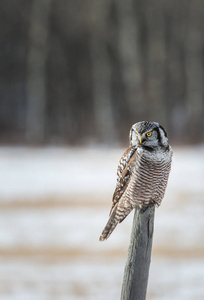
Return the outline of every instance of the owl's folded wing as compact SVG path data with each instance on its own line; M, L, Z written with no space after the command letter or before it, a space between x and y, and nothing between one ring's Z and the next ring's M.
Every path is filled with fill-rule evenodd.
M137 147L133 146L126 150L126 151L122 156L119 163L117 171L117 182L114 194L113 193L112 206L110 213L111 214L115 206L118 202L126 189L128 185L132 172L132 166L135 159Z

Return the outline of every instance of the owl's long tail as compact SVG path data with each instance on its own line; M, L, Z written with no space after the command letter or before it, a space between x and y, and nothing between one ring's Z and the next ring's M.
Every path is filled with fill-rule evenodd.
M125 208L120 206L121 205L116 205L112 212L108 221L99 239L99 241L103 241L107 239L111 234L117 225L119 223L123 221L130 212L132 209L132 207Z

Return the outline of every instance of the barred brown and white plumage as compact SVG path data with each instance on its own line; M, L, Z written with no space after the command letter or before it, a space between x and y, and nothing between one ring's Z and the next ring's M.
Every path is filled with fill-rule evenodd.
M133 125L130 131L130 146L123 155L120 160L117 172L117 182L112 201L113 203L110 213L110 217L100 237L100 241L107 239L118 224L123 221L128 214L138 205L142 207L147 205L153 203L159 206L164 196L170 171L173 151L169 145L166 130L158 123L154 122L142 121Z

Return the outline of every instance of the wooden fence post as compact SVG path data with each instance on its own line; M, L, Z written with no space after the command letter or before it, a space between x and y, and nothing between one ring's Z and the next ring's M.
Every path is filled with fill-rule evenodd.
M148 280L150 263L151 259L151 254L153 234L154 226L154 221L155 205L150 205L144 208L136 208L135 211L132 230L130 243L128 251L128 255L127 262L125 268L122 289L121 296L121 300L146 300L146 295Z

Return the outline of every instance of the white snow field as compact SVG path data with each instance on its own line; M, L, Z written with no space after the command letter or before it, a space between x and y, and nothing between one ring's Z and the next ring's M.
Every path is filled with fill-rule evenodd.
M107 221L113 192L115 187L117 165L124 149L98 148L48 148L0 147L0 263L0 299L9 300L119 300L132 223L133 212L118 226L106 242L99 242L98 239L104 226ZM204 300L204 145L199 146L179 148L175 146L172 168L166 193L161 206L156 210L153 249L148 288L147 300Z

